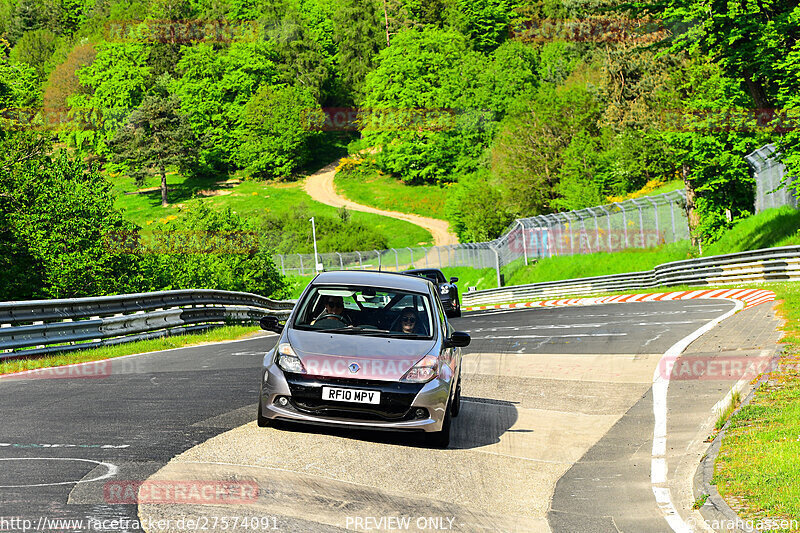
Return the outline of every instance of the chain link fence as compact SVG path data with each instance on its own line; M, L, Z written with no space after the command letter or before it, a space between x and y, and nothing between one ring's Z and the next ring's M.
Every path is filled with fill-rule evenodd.
M489 242L460 244L447 246L395 248L380 250L318 254L316 261L314 254L288 254L275 256L276 264L283 274L310 275L320 270L369 269L391 271L400 271L412 268L472 267L498 269L520 258L526 262L540 257L617 251L630 248L642 248L689 239L685 210L685 192L681 190L590 208L515 220L499 238Z
M767 209L784 206L798 207L798 198L794 176L785 176L785 166L780 160L780 154L772 144L768 144L746 156L746 160L752 167L756 180L755 212L759 213Z
M680 190L577 210L517 219L495 240L488 242L428 247L414 247L380 250L318 254L318 265L313 254L291 254L275 256L275 262L283 274L311 275L320 270L368 269L394 271L416 268L468 267L496 269L500 286L500 268L518 260L528 262L537 258L601 252L613 252L633 248L647 248L689 239L686 211L685 190ZM798 206L797 192L793 186L781 187L786 172L773 145L766 145L745 157L753 168L757 183L756 198L756 212L785 205ZM787 185L792 185L793 179L789 177Z

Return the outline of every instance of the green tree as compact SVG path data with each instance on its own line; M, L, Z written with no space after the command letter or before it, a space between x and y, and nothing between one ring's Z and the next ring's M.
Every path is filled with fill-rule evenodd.
M141 286L136 259L109 246L109 235L126 234L136 230L113 206L115 200L111 185L98 173L81 162L68 159L64 151L53 158L35 155L16 164L6 176L13 186L0 203L0 217L4 219L5 240L0 235L0 242L5 249L1 255L11 251L14 264L4 271L21 273L19 280L5 279L0 284L3 299L56 298L91 296L135 291Z
M244 220L228 208L216 212L203 203L181 213L179 217L162 228L144 236L143 241L143 269L155 290L186 289L200 288L249 292L267 296L284 297L285 281L277 270L272 259L272 251L264 237L257 232L254 225Z
M168 193L166 171L168 166L176 166L186 173L197 158L197 151L195 138L186 118L180 112L180 102L177 97L162 93L147 95L140 106L130 114L125 123L117 132L111 144L115 162L125 167L138 183L142 184L150 173L157 173L161 179L160 185L162 206L168 206Z
M382 8L378 9L377 0L344 0L338 4L333 14L333 39L337 46L336 63L337 69L352 100L356 102L361 102L367 74L376 67L379 52L386 47L385 25Z
M465 37L455 31L427 28L423 30L410 29L396 34L392 46L380 52L380 66L368 76L365 102L367 109L375 111L376 117L366 117L362 134L367 145L382 147L374 157L379 167L411 184L455 181L457 176L476 171L480 165L483 152L490 142L497 124L504 115L510 102L535 86L535 54L515 43L499 48L494 56L487 57L470 49Z
M521 99L518 110L509 114L500 126L491 150L491 168L510 211L517 216L532 216L557 210L558 188L565 152L573 138L585 131L592 137L598 137L597 121L600 115L600 108L597 96L582 85L556 88L550 85L542 85L531 100Z
M504 203L500 192L490 183L488 173L484 171L462 177L459 182L451 186L446 205L446 214L453 230L457 234L460 242L485 242L498 237L513 220L513 216L503 208Z
M51 31L47 29L37 29L25 33L17 42L11 52L10 56L10 60L27 63L36 71L39 80L43 81L53 68L53 55L59 43L58 37Z
M312 137L320 135L314 129L318 129L324 119L320 108L309 91L291 86L274 87L262 86L244 107L237 135L243 140L237 151L236 163L245 169L251 175L263 178L279 178L288 176L297 168L308 161L310 157L309 143Z
M201 159L205 165L222 170L232 168L241 140L236 130L245 106L262 85L273 85L278 74L276 64L280 60L272 43L257 40L249 42L233 42L226 51L217 51L210 43L202 43L186 49L178 65L180 76L171 86L171 91L181 99L181 111L187 115L190 124L201 143Z

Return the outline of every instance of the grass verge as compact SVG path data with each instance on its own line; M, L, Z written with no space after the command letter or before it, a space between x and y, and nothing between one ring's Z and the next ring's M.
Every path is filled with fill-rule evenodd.
M503 268L506 285L516 285L605 275L649 270L662 263L691 258L693 249L687 240L650 249L632 249L611 253L584 254L568 256L558 256L543 258L531 265L525 266L523 260L518 260Z
M780 358L778 368L769 374L766 380L755 392L750 402L733 415L722 441L720 452L716 459L714 481L720 493L743 519L755 519L768 517L774 519L797 519L800 515L800 484L796 483L800 475L800 365L800 284L776 283L762 286L776 292L776 299L782 300L777 310L785 320L784 350Z
M119 345L96 348L27 359L21 359L10 361L0 361L0 375L42 368L49 368L59 366L114 358L122 356L184 347L228 340L240 339L261 330L257 327L236 325L216 328L200 333L187 334L134 342Z

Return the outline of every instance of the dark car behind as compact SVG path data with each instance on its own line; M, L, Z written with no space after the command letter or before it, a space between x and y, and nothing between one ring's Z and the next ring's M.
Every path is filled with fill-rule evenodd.
M453 277L448 281L440 269L426 268L424 269L414 269L403 271L404 274L423 277L428 279L437 286L438 293L448 317L460 317L461 313L460 300L456 284L458 281L458 277Z

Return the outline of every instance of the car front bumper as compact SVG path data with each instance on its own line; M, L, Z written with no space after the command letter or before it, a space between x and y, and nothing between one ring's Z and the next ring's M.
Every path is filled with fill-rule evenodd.
M260 397L262 416L266 418L329 426L344 426L378 430L435 432L441 430L450 391L450 381L435 379L425 384L414 385L386 382L316 378L291 374L286 375L274 364L266 368L263 374ZM321 402L321 388L323 386L348 387L381 391L381 406L373 407L344 402ZM419 419L413 416L417 408L427 409L427 416ZM277 405L276 398L286 396L290 402L285 406ZM387 406L387 400L393 404Z

